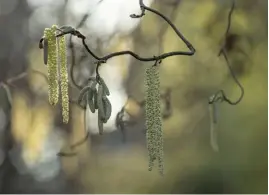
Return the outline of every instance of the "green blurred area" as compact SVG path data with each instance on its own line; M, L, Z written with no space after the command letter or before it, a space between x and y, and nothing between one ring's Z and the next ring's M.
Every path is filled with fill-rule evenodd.
M231 34L235 34L239 37L234 43L234 47L228 54L232 67L245 90L245 96L240 104L233 106L224 103L220 104L217 130L220 149L220 153L214 153L210 147L208 102L208 97L218 90L223 88L231 99L236 100L239 96L239 90L231 77L223 57L217 56L223 41L230 4L223 0L183 0L177 5L166 5L163 0L154 2L153 7L170 18L189 41L193 44L197 51L194 56L178 56L165 59L161 65L161 89L172 88L173 115L164 121L165 149L165 177L159 177L156 165L152 172L147 171L148 162L146 145L140 144L131 144L128 149L122 148L105 152L85 149L77 159L73 158L63 159L64 169L70 180L80 185L82 193L257 193L267 193L268 160L268 115L268 95L268 61L267 0L256 1L250 0L236 0L236 7L232 19ZM147 11L140 27L134 34L134 43L135 51L143 56L150 56L160 52L166 52L187 49L171 29L167 29L162 37L159 36L159 31L165 24L156 16ZM127 86L131 96L139 100L144 99L144 67L140 61L133 61ZM73 122L72 130L82 129L83 122L79 120L81 128ZM82 111L73 111L74 118L78 115L83 118ZM34 82L37 92L44 85L45 81L40 86ZM142 128L135 127L129 130L141 132ZM80 131L76 139L83 137L84 131ZM0 91L0 98L6 98L5 94ZM3 109L8 110L6 103ZM30 64L38 64L34 61Z
M245 95L243 101L235 107L224 103L219 108L218 134L220 149L219 154L214 154L209 146L209 123L207 107L207 98L219 89L224 89L232 100L236 100L239 96L239 89L231 78L223 57L217 57L227 25L231 1L224 3L208 0L198 1L182 1L177 8L156 3L154 7L168 15L175 10L173 21L180 30L198 51L191 57L182 56L165 59L161 65L162 88L171 87L172 91L173 116L168 120L164 122L165 140L165 165L167 171L166 176L151 186L150 192L161 193L267 193L267 185L268 166L267 158L268 154L267 147L268 140L267 101L268 88L267 84L268 68L267 55L268 51L267 46L268 41L267 32L267 1L236 1L236 8L233 14L230 33L235 34L239 37L235 42L233 48L228 54L233 69L245 89ZM158 51L157 44L160 39L159 32L163 24L156 16L147 13L137 37L143 36L143 40L136 45L138 52L144 55ZM179 50L187 50L181 41L176 37L174 32L168 29L161 40L164 52ZM133 95L139 98L143 98L143 77L144 68L134 68L136 76L132 77L131 87ZM138 61L135 67L141 67ZM139 85L140 89L135 88Z

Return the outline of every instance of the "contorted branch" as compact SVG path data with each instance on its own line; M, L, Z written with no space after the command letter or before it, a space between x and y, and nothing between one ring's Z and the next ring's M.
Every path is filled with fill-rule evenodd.
M235 7L235 0L233 0L231 8L228 15L228 24L225 32L224 39L224 43L219 52L218 56L223 55L230 73L233 79L240 89L241 93L238 99L234 101L230 100L226 95L223 89L218 91L210 97L208 102L209 104L210 118L210 143L213 150L217 152L219 151L219 148L217 138L217 132L215 126L217 123L217 112L218 112L216 103L219 102L225 102L229 104L230 105L236 105L242 101L244 94L244 89L243 87L237 78L232 68L229 60L227 55L227 51L226 49L228 44L228 37L231 26L232 15Z
M235 7L235 0L233 0L232 3L232 5L228 15L228 24L225 32L224 39L224 43L219 52L218 56L223 55L225 59L227 66L231 75L233 79L240 89L240 94L239 98L235 101L230 100L226 95L224 91L225 90L220 90L210 97L209 104L213 104L215 102L219 102L217 101L223 102L223 101L231 105L236 105L242 101L244 94L244 89L243 87L237 78L234 72L228 59L227 53L225 48L227 43L227 40L231 26L232 15Z
M145 15L145 10L147 10L157 15L166 21L175 32L177 35L185 44L188 47L189 51L175 51L162 54L158 56L148 57L142 57L137 54L133 52L128 50L126 51L115 52L102 57L97 56L88 46L86 43L86 38L82 33L75 29L71 27L67 31L63 31L63 32L57 35L57 38L66 34L70 34L76 36L82 40L82 43L88 53L96 59L98 64L101 64L114 57L124 55L130 55L134 57L136 59L140 61L148 62L153 61L159 61L164 59L168 57L179 55L185 55L189 56L194 55L195 51L195 50L191 43L184 37L173 23L165 16L156 10L155 10L144 5L143 0L140 0L141 14L139 15L132 14L130 17L135 18L139 18ZM41 42L44 40L42 39L39 41Z

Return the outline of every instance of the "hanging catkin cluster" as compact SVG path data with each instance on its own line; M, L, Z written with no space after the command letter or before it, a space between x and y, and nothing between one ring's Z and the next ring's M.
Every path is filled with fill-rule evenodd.
M159 166L159 171L162 175L163 173L163 139L162 124L162 120L160 102L160 79L159 70L157 66L151 66L146 69L145 76L145 88L146 98L145 96L146 104L146 122L147 136L146 134L147 140L147 146L149 154L149 170L151 171L153 167L155 159L156 160L158 160Z
M106 84L102 78L100 77L99 76L97 80L94 76L89 79L89 84L81 90L78 100L78 102L81 102L85 97L86 99L86 104L87 102L86 108L86 112L88 108L90 109L92 113L95 113L95 110L98 110L98 122L99 134L103 134L103 124L107 122L109 119L111 115L112 111L112 106L107 96L111 95L110 94L109 90Z
M69 119L69 108L68 85L68 80L67 63L66 46L65 37L63 36L56 38L56 32L58 28L55 24L50 28L46 28L44 31L44 41L43 45L44 55L44 63L47 64L48 70L48 77L49 89L48 93L49 97L49 103L54 106L58 103L59 96L58 69L60 69L60 82L62 102L62 114L64 123L68 123Z

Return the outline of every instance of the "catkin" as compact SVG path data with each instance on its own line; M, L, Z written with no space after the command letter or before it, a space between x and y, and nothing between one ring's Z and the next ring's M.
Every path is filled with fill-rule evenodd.
M104 94L104 90L103 85L99 85L98 87L97 98L98 112L100 116L101 119L103 120L105 117L105 108L103 103L102 98Z
M56 47L56 39L55 34L57 26L55 25L54 25L50 28L45 28L44 32L44 36L48 41L48 80L49 88L48 92L49 98L49 103L54 106L55 105L57 104L59 95L58 76L57 58Z
M43 44L44 42L43 49L43 60L45 65L47 65L48 57L48 40L45 38L44 37Z
M219 147L217 139L217 131L216 127L217 123L216 108L216 103L211 103L213 104L209 104L209 108L210 124L210 144L214 152L219 152Z
M149 170L153 170L152 169L154 165L154 161L157 160L159 165L159 171L162 175L163 173L163 143L162 120L161 116L160 97L160 79L159 70L157 66L151 66L146 69L145 75L145 79L146 99L145 97L146 103L146 114L147 144L149 155Z
M57 39L59 39L58 44L58 50L57 54L59 55L58 58L59 61L57 62L60 62L59 67L60 65L60 69L61 87L62 107L62 113L63 121L64 123L68 123L69 119L69 105L68 86L68 79L67 62L66 47L66 43L65 36L62 36Z

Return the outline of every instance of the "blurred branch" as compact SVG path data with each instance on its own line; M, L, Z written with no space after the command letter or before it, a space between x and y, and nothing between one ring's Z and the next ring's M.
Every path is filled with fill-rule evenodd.
M169 27L169 25L167 25L166 23L162 25L160 29L159 36L159 54L163 52L163 42L164 36ZM177 12L176 11L180 2L180 0L176 0L172 2L166 2L168 5L173 6L172 10L170 14L170 21L174 21L176 16L177 16ZM160 4L162 4L165 2L160 2Z
M11 87L9 86L15 87L15 85L13 83L19 80L24 78L30 73L38 74L39 75L43 77L46 81L48 84L48 79L46 75L43 73L37 70L32 69L30 70L26 71L28 72L23 72L16 76L10 78L5 81L0 82L0 86L2 86L5 90L7 94L10 105L12 104L12 98L9 87ZM69 102L75 104L77 104L77 100L74 100L70 99Z
M8 99L10 106L12 105L12 96L10 91L9 86L14 86L13 83L17 81L26 77L29 73L27 72L23 72L16 76L10 78L5 81L0 82L0 86L1 86L5 89ZM48 83L48 80L45 74L36 70L29 70L32 72L40 75L45 78Z
M232 68L229 60L227 54L226 48L229 47L229 32L231 27L232 17L233 12L235 7L235 0L233 0L231 8L228 15L228 22L226 30L224 36L224 43L219 52L218 56L223 55L226 62L226 64L233 79L240 89L240 95L238 99L234 101L230 100L226 95L223 89L218 91L210 97L208 103L209 103L210 119L210 144L212 148L215 152L219 152L219 147L217 139L217 132L215 126L217 123L217 115L218 109L216 103L219 102L225 102L229 104L230 105L236 105L241 102L244 96L244 89L243 87L237 78Z
M6 82L6 83L10 85L14 82L19 80L25 77L29 74L28 72L25 72L21 73L18 75L8 79ZM37 74L39 74L41 76L48 82L47 76L43 73L39 71L31 69L30 72Z
M240 89L240 94L239 98L235 101L230 100L226 95L223 89L218 91L210 97L209 102L209 104L213 104L215 102L219 102L217 101L223 102L223 101L231 105L236 105L242 101L244 94L244 89L243 87L237 78L232 68L227 55L226 48L228 37L231 26L232 16L235 6L235 0L233 0L232 3L232 5L228 15L228 22L224 37L224 43L220 50L219 54L217 55L219 56L222 54L224 57L228 68L231 75L233 79Z
M232 0L232 5L228 15L228 22L226 30L224 36L224 43L222 47L219 52L218 56L220 56L224 49L227 43L227 40L228 36L231 26L232 15L235 7L235 0Z

